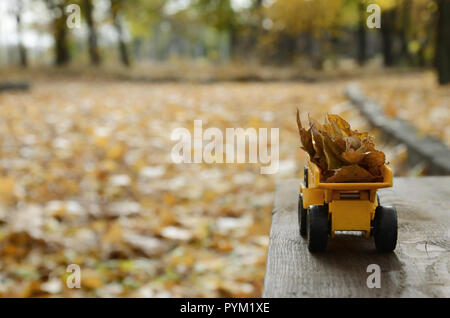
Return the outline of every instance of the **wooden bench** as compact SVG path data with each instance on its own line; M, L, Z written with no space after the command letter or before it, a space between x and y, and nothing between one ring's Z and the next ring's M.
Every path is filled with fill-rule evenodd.
M356 236L339 236L333 240L329 239L327 252L323 254L312 254L308 252L306 240L300 236L299 232L297 208L298 204L299 179L281 181L276 184L275 200L266 268L263 297L450 297L450 242L449 238L450 228L450 177L431 177L411 178L394 178L394 187L379 190L382 205L394 205L398 213L399 230L397 247L393 254L380 254L375 251L373 239L369 240ZM367 288L367 279L373 272L366 272L369 264L378 264L381 270L380 280L381 288Z
M0 92L5 91L26 91L30 89L30 84L27 82L3 82L5 83L0 82Z

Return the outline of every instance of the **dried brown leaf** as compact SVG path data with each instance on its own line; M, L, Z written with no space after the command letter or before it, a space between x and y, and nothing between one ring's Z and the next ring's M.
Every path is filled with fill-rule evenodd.
M348 166L344 166L336 170L335 174L331 177L327 178L325 182L333 183L352 182L373 182L378 181L378 178L370 173L370 172L363 168L358 165L350 165Z

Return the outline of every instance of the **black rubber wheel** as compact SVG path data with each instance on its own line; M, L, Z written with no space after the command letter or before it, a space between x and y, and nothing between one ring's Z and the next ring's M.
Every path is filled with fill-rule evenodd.
M374 234L374 226L375 220L372 220L371 223L371 229L370 236L372 237ZM377 200L377 207L381 206L381 200L378 193L376 194Z
M388 206L378 206L375 211L374 226L374 239L377 252L387 253L391 252L396 248L398 230L397 227L397 214L395 208Z
M307 189L308 186L308 168L305 164L304 169L304 184Z
M306 219L307 209L306 211L303 207L303 203L302 194L299 194L298 213L298 218L300 233L301 236L305 237L306 235Z
M307 232L308 248L311 253L321 252L325 252L326 250L328 238L328 210L326 206L320 205L313 205L308 208L307 213L306 221L307 227Z

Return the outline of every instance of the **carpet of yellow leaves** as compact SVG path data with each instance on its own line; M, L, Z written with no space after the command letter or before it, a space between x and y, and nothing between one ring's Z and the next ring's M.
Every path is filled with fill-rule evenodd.
M357 129L367 128L366 123L352 107L345 102L344 91L346 83L327 82L311 84L295 83L222 83L209 84L177 83L154 84L105 81L44 80L33 84L33 89L26 93L2 93L0 100L0 296L30 297L35 296L87 297L92 296L177 297L260 296L263 284L274 188L276 179L299 177L306 154L301 150L295 119L296 107L320 119L326 112L340 114ZM174 142L170 140L172 129L184 126L192 131L194 119L203 119L203 128L216 127L224 131L228 127L280 128L280 169L276 175L259 175L259 164L173 164L169 155ZM65 271L69 264L78 264L81 269L81 288L69 289L65 283L69 273ZM390 152L381 146L390 160Z

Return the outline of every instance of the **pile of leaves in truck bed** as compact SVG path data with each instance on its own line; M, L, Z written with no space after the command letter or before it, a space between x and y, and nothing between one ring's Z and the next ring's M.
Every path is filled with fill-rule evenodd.
M322 124L309 116L309 129L304 129L301 123L299 111L297 109L297 123L299 130L302 147L309 155L311 161L317 165L321 171L321 181L334 183L339 182L381 182L383 179L381 172L381 168L385 162L385 153L375 149L373 138L366 133L351 129L350 124L338 115L327 114L326 123Z

